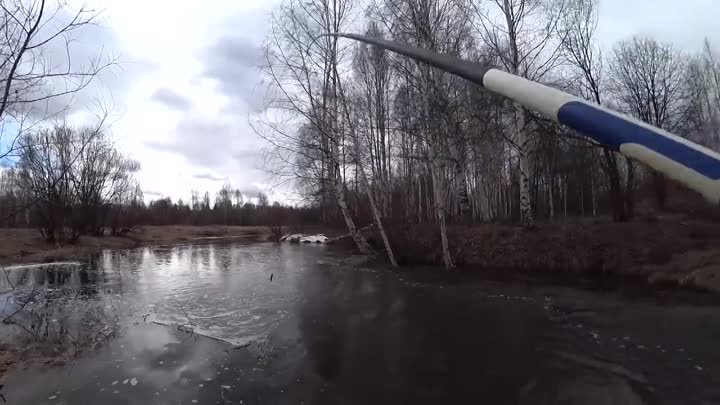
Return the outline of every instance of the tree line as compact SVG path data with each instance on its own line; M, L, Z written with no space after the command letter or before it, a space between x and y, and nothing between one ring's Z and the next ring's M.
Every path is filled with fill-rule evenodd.
M269 142L268 173L294 181L308 201L321 209L322 219L343 221L361 251L371 251L356 222L366 219L376 223L391 262L394 254L382 224L433 224L438 227L447 269L455 266L446 234L448 225L506 221L533 228L536 219L551 220L559 216L607 215L619 222L635 217L639 193L647 190L660 211L668 201L668 181L662 176L576 133L464 80L420 62L324 34L338 32L362 32L369 36L392 40L487 65L558 88L622 112L716 150L720 150L720 65L711 43L706 41L702 53L692 54L649 37L635 36L603 49L595 36L600 0L372 0L362 5L350 0L285 0L274 13L270 34L266 42L263 68L270 91L265 110L254 120L256 131ZM365 208L370 218L357 216Z
M190 202L168 198L155 199L146 204L142 190L134 176L140 168L139 163L120 154L106 135L93 129L76 129L60 125L28 134L20 140L20 158L14 167L0 171L0 227L36 227L48 243L75 243L81 235L121 235L140 225L224 225L247 226L298 227L319 223L318 210L312 207L293 207L270 201L262 191L255 196L246 196L226 183L211 200L210 193L193 191Z

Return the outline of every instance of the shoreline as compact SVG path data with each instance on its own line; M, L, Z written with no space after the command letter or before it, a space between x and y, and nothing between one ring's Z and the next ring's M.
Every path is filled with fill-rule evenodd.
M90 256L97 254L106 249L130 249L146 246L182 244L186 242L219 241L238 239L243 239L263 241L269 237L270 233L267 227L217 226L145 226L130 232L125 236L82 236L75 245L52 246L46 243L40 236L36 229L22 228L8 228L0 229L0 265L5 266L10 265L35 263L39 264L57 261L85 261Z

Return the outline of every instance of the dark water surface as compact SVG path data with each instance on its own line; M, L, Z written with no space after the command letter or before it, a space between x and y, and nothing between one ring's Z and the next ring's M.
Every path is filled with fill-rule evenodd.
M568 288L437 277L406 273L398 274L342 256L322 246L218 243L106 252L90 263L5 268L7 277L0 274L0 313L12 323L0 325L0 344L41 353L49 360L14 370L4 378L2 393L11 404L123 404L146 403L169 404L422 404L426 403L561 404L720 403L720 307L649 298L629 299L612 292L599 293Z

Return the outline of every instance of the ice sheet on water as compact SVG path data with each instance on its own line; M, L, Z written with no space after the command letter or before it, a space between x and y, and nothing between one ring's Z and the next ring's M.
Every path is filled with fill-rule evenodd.
M69 267L67 266L78 267L84 265L79 262L74 262L68 261L66 262L58 262L44 263L26 264L22 264L7 266L2 267L3 270L13 270L32 269L37 268L60 267Z
M183 300L181 305L177 302L170 302L158 306L157 311L150 315L148 320L157 324L169 326L175 326L182 325L184 330L235 345L242 346L265 336L280 323L286 315L286 311L273 308L272 299L266 298L265 306L261 306L256 300L237 298L226 299L214 298L203 299L195 296Z

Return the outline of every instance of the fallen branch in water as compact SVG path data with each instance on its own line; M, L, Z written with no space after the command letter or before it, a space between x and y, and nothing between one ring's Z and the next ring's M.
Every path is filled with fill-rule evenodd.
M184 324L178 325L178 330L179 330L186 333L190 333L194 334L194 328L196 325L194 324L189 316L182 306L183 305L178 305L179 308L183 313L187 319L188 323ZM189 331L182 329L185 326L189 326L190 330Z
M330 244L342 239L353 236L350 233L339 237L325 240L325 244ZM375 223L372 223L362 228L356 231L359 233L363 232L375 226Z

